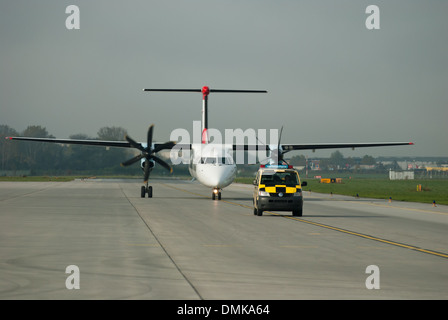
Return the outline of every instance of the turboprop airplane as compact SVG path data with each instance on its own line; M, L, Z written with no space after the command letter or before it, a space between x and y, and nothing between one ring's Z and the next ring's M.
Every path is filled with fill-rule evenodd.
M148 184L150 173L157 163L172 173L172 168L167 162L155 155L160 150L172 150L176 148L184 150L191 150L189 165L189 171L192 177L196 179L205 186L212 188L212 199L221 199L221 190L233 182L236 176L237 168L232 156L232 151L267 151L267 162L271 164L285 164L284 154L294 150L306 150L352 148L409 145L413 145L413 142L389 142L367 143L339 143L317 144L281 144L281 130L277 143L267 145L262 143L254 144L217 144L209 143L208 126L208 95L213 92L230 93L268 93L263 90L233 90L213 89L205 86L201 89L144 89L144 91L179 92L201 92L203 96L201 128L202 132L201 143L177 144L173 141L158 143L153 143L153 133L154 125L149 126L146 143L134 141L130 136L125 136L125 141L113 141L66 139L23 137L6 137L6 139L67 144L75 144L114 147L136 148L142 153L122 163L123 167L139 162L143 171L144 186L141 187L141 197L145 197L146 193L150 199L153 194L153 188Z

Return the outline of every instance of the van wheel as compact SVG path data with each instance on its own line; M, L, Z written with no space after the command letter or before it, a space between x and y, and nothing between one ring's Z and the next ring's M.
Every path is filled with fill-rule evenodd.
M293 210L292 215L295 216L302 216L303 212L303 209L301 208L299 209Z

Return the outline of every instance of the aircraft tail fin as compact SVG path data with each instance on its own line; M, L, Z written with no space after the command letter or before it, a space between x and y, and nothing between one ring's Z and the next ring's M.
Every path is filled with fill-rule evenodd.
M208 95L213 92L222 93L267 93L267 90L240 90L218 89L211 89L207 86L203 86L202 89L143 89L144 91L151 92L158 92L156 91L163 92L202 92L203 96L202 117L202 143L204 144L208 143L208 136L207 132L208 128Z

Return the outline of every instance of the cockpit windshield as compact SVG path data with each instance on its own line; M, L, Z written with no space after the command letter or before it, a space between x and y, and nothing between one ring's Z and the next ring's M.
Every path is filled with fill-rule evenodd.
M203 164L233 164L233 160L231 157L227 156L225 157L202 157L200 163Z

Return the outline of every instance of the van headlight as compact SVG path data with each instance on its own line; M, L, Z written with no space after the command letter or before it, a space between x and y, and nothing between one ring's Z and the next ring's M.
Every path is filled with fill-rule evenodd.
M258 194L260 196L270 196L270 194L268 192L264 191L259 191Z
M299 196L297 197L301 196L300 197L302 196L302 191L300 190L296 192L292 195L295 196Z

